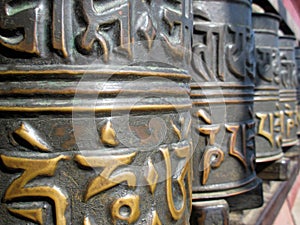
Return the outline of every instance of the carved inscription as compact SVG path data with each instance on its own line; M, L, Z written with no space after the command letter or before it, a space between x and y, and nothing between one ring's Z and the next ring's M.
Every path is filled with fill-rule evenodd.
M43 11L47 9L43 2L38 0L30 1L14 1L2 0L0 3L0 44L11 50L19 52L23 52L39 56L42 56L42 51L48 45L44 40L46 39L44 29L41 25L42 21L45 20ZM51 27L52 33L51 32L52 47L60 53L60 55L66 58L70 56L70 51L68 41L72 26L70 21L71 15L69 10L71 6L70 0L52 0L53 10L51 15L52 23Z
M20 198L26 198L30 197L37 198L43 197L54 202L56 222L57 225L66 225L68 224L65 217L65 212L68 205L68 197L63 193L59 187L55 186L40 186L26 187L32 180L39 176L45 176L52 177L57 169L57 165L59 161L63 160L67 160L70 158L66 156L59 156L55 158L49 159L28 159L24 158L12 157L1 155L1 159L3 163L7 168L24 171L19 177L12 182L6 191L4 197L4 202L12 201L16 201ZM43 225L41 213L41 209L10 209L13 213L26 218L30 220L39 221Z
M267 139L270 143L273 148L274 146L274 138L273 140L274 134L274 114L272 113L256 113L256 116L259 120L258 129L257 134L262 136ZM269 129L266 129L265 125L267 120L269 121Z
M281 70L280 75L281 73L281 84L282 84L284 88L292 88L296 87L297 83L296 69L296 65L294 61L288 60L286 53L282 52L280 52L280 56Z
M279 147L281 143L283 138L291 138L291 132L294 128L299 126L299 123L297 118L298 114L297 110L293 109L288 103L284 104L284 109L282 109L278 106L276 107L280 110L274 113L275 120L274 125L274 130L280 133L275 137L275 141Z
M167 24L168 28L167 32L162 32L161 36L165 42L167 47L168 47L168 50L172 52L174 56L177 56L181 58L184 56L184 39L185 27L189 27L187 20L185 16L189 10L189 9L185 7L182 3L182 1L173 1L179 5L181 10L175 9L168 7L167 6L163 7L163 16L162 20Z
M176 148L175 151L176 156L182 159L183 159L183 163L178 164L179 168L182 167L181 170L176 169L178 170L175 171L180 171L180 174L176 175L176 182L177 182L180 189L180 191L182 195L182 200L180 204L180 207L176 207L173 197L173 190L172 179L173 181L172 175L171 160L168 148L161 148L160 151L162 152L166 166L166 189L167 201L170 212L174 220L178 220L182 217L185 210L187 206L186 203L187 196L186 189L186 185L184 180L187 175L188 183L189 184L191 184L191 175L189 157L190 159L190 151L189 147L184 147L180 148ZM191 186L187 189L191 190ZM191 199L191 196L188 197Z
M13 52L17 52L26 53L43 58L47 57L49 53L54 53L65 59L75 59L79 51L79 53L88 57L93 54L97 57L102 58L103 62L108 63L112 52L131 60L134 52L133 49L135 42L142 41L147 41L146 48L151 49L156 38L162 41L164 46L170 55L182 59L184 56L184 48L189 40L185 37L191 26L190 13L190 6L183 0L178 0L171 3L167 0L161 0L159 4L155 4L150 1L144 1L138 2L126 0L119 1L115 0L102 2L94 0L79 1L65 0L57 0L49 1L49 4L44 1L39 0L27 1L18 1L2 0L0 3L0 45ZM73 18L79 11L81 23L77 24ZM79 32L72 31L79 28ZM140 12L136 13L138 7ZM50 29L52 32L45 32ZM79 9L75 13L74 9ZM48 20L50 23L43 22Z
M198 132L206 137L206 146L203 155L203 172L201 184L205 185L207 183L209 176L211 168L219 168L224 160L225 155L225 151L221 148L222 144L218 143L217 136L222 128L223 127L225 128L228 134L230 134L228 142L229 141L228 154L234 157L239 160L246 169L248 169L248 165L252 165L247 160L247 149L254 150L253 141L254 143L254 131L252 131L254 127L254 121L241 124L224 124L224 126L221 124L213 124L209 114L205 110L201 109L197 111L197 117L206 123L205 125L199 125ZM237 138L240 138L242 141L241 147L237 147Z
M17 1L6 1L2 0L0 3L0 44L8 48L16 51L39 55L40 53L39 45L38 40L38 24L40 21L41 9L39 6L39 1L35 1L29 2L25 1L23 2L19 1L15 4L13 3Z
M194 55L193 53L192 65L196 72L206 81L216 81L214 80L224 81L228 79L227 75L230 74L239 79L244 79L248 75L252 80L254 76L254 54L253 35L248 27L241 27L230 25L217 24L205 22L196 22L194 25L194 44L192 48Z
M127 197L120 198L115 201L112 206L112 217L114 220L118 219L120 220L127 221L129 225L130 224L134 222L139 218L140 214L139 203L140 205L140 200L139 196L125 196ZM122 209L122 207L127 208L123 210L128 210L128 212L126 212L120 213L120 212Z
M285 110L284 112L287 117L286 122L286 136L288 139L291 135L291 131L293 127L294 129L296 122L295 124L295 119L294 114L294 112L296 116L296 113L289 104L285 104Z
M84 199L87 202L90 198L99 193L115 186L123 182L127 182L129 187L136 187L136 177L134 173L129 171L121 172L114 174L113 173L117 168L121 166L130 164L136 155L136 152L128 155L112 156L85 157L81 155L76 155L75 160L81 165L86 167L97 168L103 168L102 173L91 181L88 186Z
M153 211L152 214L152 218L153 216L152 220L151 225L162 225L162 224L156 211Z
M241 152L236 148L236 144L238 133L240 129L240 125L228 125L226 124L225 126L228 132L229 131L231 134L230 141L229 154L239 159L242 164L243 164L245 168L247 168L246 153L246 147L244 143L246 142L246 137L245 126L243 123L242 128L242 138L244 146L243 147L243 152Z
M247 35L246 28L239 27L235 27L230 25L227 28L227 30L230 35L231 39L229 43L226 47L226 52L225 50L227 64L230 71L234 75L239 78L244 78L246 71L247 51L246 53L247 47Z
M280 72L281 68L280 63L280 54L278 49L273 49L272 56L272 66L271 66L274 76L274 80L276 84L280 84Z
M273 78L272 67L272 49L267 49L257 48L256 51L256 63L257 73L261 79L267 82L272 82Z
M121 50L125 51L131 57L130 40L130 15L129 2L126 1L121 4L118 2L114 1L115 3L108 8L104 5L101 10L97 10L94 6L94 0L87 0L82 2L83 15L87 23L87 28L82 35L80 39L80 47L87 52L91 52L96 41L101 47L101 55L103 55L103 59L106 63L108 61L109 53L112 49L109 48L117 47ZM119 34L118 36L118 40L114 40L104 31L109 28L116 29ZM113 41L117 42L112 45Z
M114 187L122 183L126 183L129 188L136 190L138 186L137 179L144 179L149 185L149 191L154 198L159 177L164 175L157 172L155 166L149 157L147 166L144 170L144 176L140 176L139 171L132 170L128 167L134 160L138 152L121 155L84 156L77 154L73 157L61 155L54 158L46 159L32 159L0 155L0 159L4 166L17 172L22 171L22 174L18 177L10 184L3 197L3 202L8 203L7 208L13 215L44 225L43 216L43 205L37 207L33 205L29 208L14 207L14 203L21 202L26 198L32 198L33 202L45 199L51 204L53 203L55 218L54 224L59 225L66 225L70 223L65 215L67 210L70 210L70 200L67 192L69 187L61 187L54 185L49 185L42 184L38 185L37 180L42 177L47 177L53 181L56 179L55 174L59 169L59 163L63 164L66 159L69 163L72 159L80 167L77 169L91 168L96 169L100 168L101 172L85 183L88 184L84 190L82 201L86 203L93 197ZM187 199L191 200L191 175L190 160L191 154L189 145L184 145L184 147L167 147L162 147L159 149L164 161L166 182L165 184L167 204L171 215L174 220L182 219L187 207L191 207L191 202L188 206ZM117 219L131 224L137 221L140 217L140 201L139 190L136 194L124 196L113 201L110 206L112 219L116 223ZM85 215L81 222L86 225L96 224L93 218L89 215ZM151 224L158 225L162 223L156 211L155 210L151 218ZM176 199L173 193L176 185L180 194L180 202Z
M205 81L209 81L214 80L215 77L224 82L224 62L223 58L224 54L224 26L217 26L209 23L208 25L198 24L194 25L194 33L198 36L199 42L195 43L192 48L194 55L192 63L195 70L203 77Z
M279 54L276 50L268 48L257 48L256 51L256 63L257 73L261 79L267 82L272 82L274 77L275 77L277 82L278 82L278 78L277 77L279 74L280 67L279 62Z

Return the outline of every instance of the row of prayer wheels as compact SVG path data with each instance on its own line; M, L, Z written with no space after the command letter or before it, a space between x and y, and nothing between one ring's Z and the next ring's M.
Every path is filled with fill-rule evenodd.
M292 36L278 36L280 17L266 13L252 13L252 0L157 0L97 1L89 0L19 1L1 0L0 5L0 73L0 224L38 225L55 225L138 224L161 225L212 224L209 218L226 221L226 210L239 210L255 208L263 204L262 179L270 164L280 167L282 160L291 149L294 155L299 151L297 134L300 130L298 114L299 93L297 73L300 78L300 48L295 49L296 39ZM267 179L284 179L275 173Z

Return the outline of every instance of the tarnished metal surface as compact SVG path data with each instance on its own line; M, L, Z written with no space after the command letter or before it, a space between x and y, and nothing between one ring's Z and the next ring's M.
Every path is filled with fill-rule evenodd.
M194 16L193 53L192 65L193 69L193 81L191 85L191 98L193 102L193 108L192 112L193 120L192 133L195 150L193 158L194 162L193 169L194 176L193 183L193 202L225 198L228 202L231 210L257 207L262 204L261 181L256 177L255 168L255 124L253 116L254 80L255 74L254 41L251 18L251 1L246 0L222 1L195 1L193 3Z
M279 127L274 127L276 121L280 115L277 108L279 104L279 87L280 79L279 75L280 71L280 60L278 44L279 17L273 14L261 13L253 13L252 22L253 20L253 28L255 35L255 42L256 72L255 87L254 108L256 132L255 142L256 150L256 162L263 162L274 161L282 157L281 140L281 135Z
M279 118L277 124L281 126L282 140L282 147L290 147L296 145L298 140L297 137L297 130L298 124L296 107L297 103L296 89L297 83L296 71L295 50L295 36L280 36L279 39L280 59L281 63L280 82L280 103L279 107L280 113Z
M186 59L185 51L189 51L191 36L191 5L189 0L173 1L97 1L89 0L17 1L1 0L0 5L0 144L0 195L1 199L0 212L1 224L27 225L32 224L48 225L143 224L188 225L191 207L191 166L190 113L191 105L188 93L190 77L185 69ZM161 59L170 59L171 64Z
M213 225L211 224L220 225L229 225L229 207L226 201L224 200L213 200L215 201L211 201L197 202L193 204L192 213L190 223L192 225Z

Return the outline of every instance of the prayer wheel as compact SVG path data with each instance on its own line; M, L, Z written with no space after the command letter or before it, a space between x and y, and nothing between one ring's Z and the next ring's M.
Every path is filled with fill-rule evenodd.
M267 13L253 13L252 22L253 20L253 27L255 35L255 46L256 68L255 88L254 97L254 108L256 131L255 141L256 151L256 162L259 163L274 161L281 158L283 155L281 145L281 135L280 130L275 133L274 122L279 114L277 108L279 104L279 83L280 63L278 43L279 17L273 14Z
M0 134L0 191L1 201L0 210L1 224L14 224L21 225L36 224L45 225L146 224L183 225L189 222L191 207L191 158L192 154L190 128L191 124L189 90L190 76L186 67L191 39L192 5L190 0L170 1L97 1L89 0L19 1L1 0L0 5Z
M192 114L193 119L192 134L194 148L193 165L193 209L206 210L197 203L212 200L225 199L228 203L231 210L237 210L257 207L262 204L262 193L261 180L256 176L255 167L255 126L253 106L254 96L255 63L254 52L254 41L251 17L251 1L247 0L205 0L201 1L193 0L194 25L192 50L193 54L192 61L192 72L191 97L193 105ZM192 221L196 221L194 215ZM196 215L197 211L192 213Z
M296 145L298 141L297 134L298 121L297 118L297 112L296 108L297 104L297 96L296 91L297 81L296 72L295 49L295 36L280 36L279 39L280 61L281 62L280 77L280 102L279 106L280 112L279 118L277 121L276 125L280 125L281 129L282 139L282 146L286 149Z

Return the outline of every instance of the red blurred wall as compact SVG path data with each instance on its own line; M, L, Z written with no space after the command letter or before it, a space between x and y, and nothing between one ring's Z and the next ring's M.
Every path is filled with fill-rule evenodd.
M283 3L287 11L289 11L290 15L291 15L298 26L300 30L300 0L282 0Z

